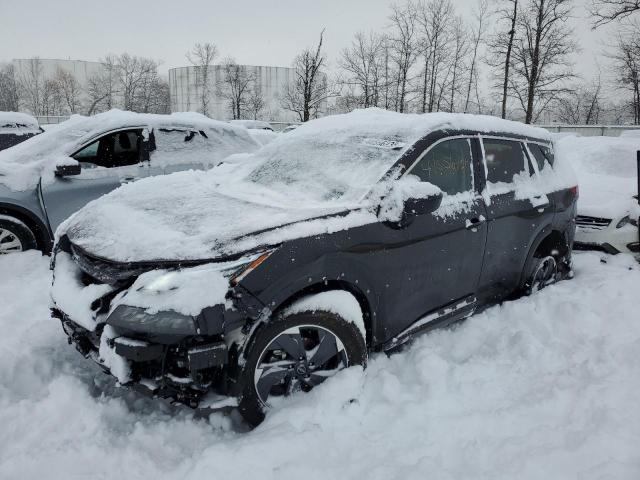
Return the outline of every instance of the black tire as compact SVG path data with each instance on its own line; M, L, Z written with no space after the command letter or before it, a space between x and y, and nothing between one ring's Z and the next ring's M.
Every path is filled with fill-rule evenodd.
M533 258L529 267L523 291L525 295L531 295L540 290L558 281L559 280L558 259L552 255L546 255L538 251Z
M0 215L0 237L5 237L0 240L0 254L18 252L37 248L37 242L34 234L23 222L13 217Z
M364 338L356 326L333 313L320 311L292 314L270 323L256 332L246 352L244 365L240 374L240 387L242 391L238 409L247 423L254 427L262 422L269 407L259 393L255 386L261 382L256 379L256 368L267 363L262 363L266 355L272 355L274 350L269 350L276 340L292 334L287 333L300 326L304 345L312 335L331 333L336 338L337 354L328 361L336 363L335 371L354 365L366 365L367 352ZM310 370L306 374L310 380L313 375L311 369L313 364L308 357L304 361L300 359L297 366L288 367L292 378L284 378L279 382L298 382L300 390L307 391L312 388L303 380L299 371L300 364L309 365ZM290 388L279 383L270 387L269 396L274 389L281 388L287 392ZM282 351L287 358L292 357L281 347L276 352ZM313 351L317 344L308 350ZM347 360L343 367L345 355ZM283 397L289 393L281 393ZM279 367L280 372L285 369Z

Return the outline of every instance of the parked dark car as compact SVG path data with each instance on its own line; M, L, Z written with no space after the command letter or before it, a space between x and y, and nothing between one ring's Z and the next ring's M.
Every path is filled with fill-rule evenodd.
M450 324L514 295L531 292L570 275L578 189L558 158L551 164L553 149L546 131L488 117L444 114L405 115L369 109L307 123L253 154L243 163L244 175L237 170L220 184L211 185L207 171L146 180L117 190L86 207L60 228L54 263L53 313L76 348L128 385L193 406L214 405L221 399L234 399L248 423L260 423L268 406L295 391L307 391L344 367L365 364L369 352L392 350L421 332Z
M9 148L22 142L44 131L39 125L37 120L30 115L17 112L0 112L0 151Z

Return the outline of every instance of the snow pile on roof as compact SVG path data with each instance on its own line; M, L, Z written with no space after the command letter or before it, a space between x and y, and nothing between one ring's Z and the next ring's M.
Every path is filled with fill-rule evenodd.
M378 221L371 205L363 203L363 198L404 153L418 140L435 129L454 129L487 132L505 132L547 139L550 135L544 130L491 117L457 114L406 115L377 109L368 109L315 120L303 125L252 154L238 154L227 159L228 165L205 172L188 172L146 179L127 185L89 204L60 226L57 236L68 233L73 242L95 255L122 261L209 258L238 253L266 243L276 243L299 236L308 236L345 229ZM330 220L313 220L319 217L364 207L345 216L334 217ZM252 232L270 231L248 237Z
M24 190L35 187L41 176L45 182L53 178L56 166L76 162L68 157L89 141L110 130L131 127L143 127L175 129L186 128L202 130L213 135L230 135L245 138L247 144L254 144L244 129L232 126L224 122L216 121L197 113L191 112L174 113L170 115L146 114L116 110L112 110L90 117L75 115L53 130L45 132L0 153L0 182L15 190ZM229 151L223 153L228 156Z
M248 131L251 137L256 141L262 146L272 142L273 140L277 139L280 134L275 132L271 130L263 129L249 129Z
M608 218L613 218L631 213L637 208L637 202L632 198L637 192L637 175L636 158L637 152L640 148L640 137L585 137L569 136L556 141L555 145L556 155L572 164L577 175L580 189L580 195L578 203L579 214Z
M24 113L14 112L4 112L0 111L0 134L13 134L20 135L37 133L41 132L37 121L33 116Z
M454 328L431 332L392 356L373 354L364 375L358 367L344 371L309 393L296 395L268 414L264 423L253 432L237 431L230 415L216 414L195 416L191 410L114 386L115 381L68 345L58 322L49 317L47 296L51 281L47 258L36 252L0 256L0 279L0 424L0 479L73 479L98 477L132 479L252 479L259 471L261 480L280 480L292 478L353 480L390 478L423 479L426 472L439 479L547 479L558 480L637 479L639 470L640 418L637 395L640 390L640 325L637 314L640 269L629 255L610 256L604 265L599 253L575 254L575 279L547 288L536 295L489 309Z

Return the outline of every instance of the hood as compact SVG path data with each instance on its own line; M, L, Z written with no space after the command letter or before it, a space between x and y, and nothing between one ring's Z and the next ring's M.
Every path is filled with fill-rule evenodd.
M233 256L261 246L278 244L286 240L346 228L357 223L375 221L375 215L366 211L345 211L344 206L296 208L277 201L266 191L260 191L256 185L236 181L233 188L221 186L220 181L224 176L219 167L206 172L182 172L162 177L148 178L122 187L89 204L63 223L55 234L58 239L65 234L72 244L93 256L115 262L127 263L132 262L193 261Z
M629 214L636 215L638 205L633 196L637 194L636 154L640 147L640 137L588 137L566 136L556 142L557 156L567 159L572 165L577 175L579 187L578 214L603 218L616 219Z

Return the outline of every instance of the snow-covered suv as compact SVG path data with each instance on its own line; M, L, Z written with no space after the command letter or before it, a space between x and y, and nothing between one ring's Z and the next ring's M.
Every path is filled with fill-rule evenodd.
M237 162L229 158L230 173L192 172L145 180L121 188L88 205L60 227L53 266L52 311L77 349L126 384L194 406L228 405L236 401L242 414L252 425L261 421L266 407L293 392L309 390L344 367L365 364L368 352L394 349L418 333L459 320L512 295L537 289L570 274L577 192L572 172L558 158L552 163L550 140L547 131L490 117L447 114L408 115L370 109L311 121Z
M246 130L193 113L162 115L141 114L114 110L91 117L75 116L52 131L43 133L9 149L0 152L0 254L24 250L37 247L46 252L50 250L54 231L61 222L90 201L124 184L146 177L170 173L181 170L211 168L233 153L254 151L259 147Z

